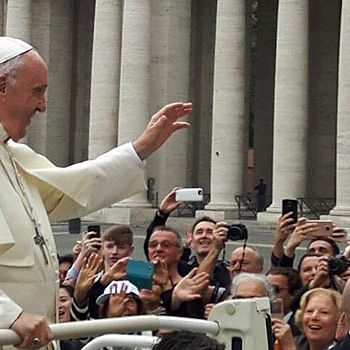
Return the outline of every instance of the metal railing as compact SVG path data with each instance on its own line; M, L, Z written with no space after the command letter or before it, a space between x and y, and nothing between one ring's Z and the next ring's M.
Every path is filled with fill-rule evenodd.
M335 198L326 197L322 198L308 197L298 197L299 216L304 216L310 218L314 218L319 219L321 215L325 215L329 214L329 211L334 207L335 203ZM237 204L238 210L238 219L256 219L257 215L257 206L254 194L247 193L247 194L236 195L235 200ZM266 201L267 206L270 204L271 200L267 196Z
M79 338L93 336L97 336L103 334L120 332L125 333L135 332L147 330L157 330L161 328L176 329L185 329L196 332L203 332L211 334L218 334L219 330L219 326L216 322L178 317L164 316L134 316L130 317L124 317L109 319L92 320L55 324L49 325L55 339L64 339ZM20 340L18 336L14 331L1 329L0 332L0 346L15 344Z
M128 335L120 334L116 335L114 334L112 335L105 335L98 337L94 339L84 346L81 350L96 350L103 349L107 347L114 347L123 348L127 347L134 348L134 347L151 348L159 341L159 337L136 335Z
M208 193L204 193L203 196L203 201L201 202L183 202L181 206L177 209L176 214L176 216L181 217L193 217L195 216L195 212L198 210L204 209L204 208L210 201L210 194Z
M237 204L238 210L238 219L240 220L244 218L251 218L256 219L257 215L256 205L255 203L254 196L249 194L244 194L246 195L237 195L235 196L235 200Z
M329 214L329 211L334 207L335 203L335 198L323 198L303 197L299 197L298 199L297 197L300 213L301 216L305 216L309 218L314 218L319 219L321 215L325 215Z
M115 345L127 347L138 346L151 347L159 338L151 336L116 334L117 333L130 333L148 330L153 331L161 329L178 330L184 330L209 334L220 342L225 344L227 350L233 350L232 345L235 340L240 339L241 350L268 350L273 348L269 342L271 330L267 323L270 313L269 298L254 298L250 299L240 299L225 301L215 305L209 316L209 320L203 320L191 318L164 316L134 316L54 324L49 325L55 340L79 338L104 335L93 340L85 346L83 350L97 350L109 345ZM19 337L14 331L7 329L0 329L0 346L16 344L20 341Z

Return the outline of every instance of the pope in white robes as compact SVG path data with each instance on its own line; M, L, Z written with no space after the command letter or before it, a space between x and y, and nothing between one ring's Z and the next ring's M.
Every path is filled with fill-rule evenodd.
M42 345L47 344L52 337L47 322L55 322L57 313L58 270L57 255L49 220L66 220L70 218L79 217L145 190L145 186L142 161L161 146L174 131L188 127L188 123L177 120L191 111L192 107L191 103L176 103L168 105L155 114L142 134L135 141L116 148L95 159L63 168L56 167L48 160L25 145L16 142L26 134L26 129L36 112L43 112L46 108L47 66L38 53L28 44L12 38L0 37L0 234L0 328L12 328L21 337L20 348L29 348L35 339Z

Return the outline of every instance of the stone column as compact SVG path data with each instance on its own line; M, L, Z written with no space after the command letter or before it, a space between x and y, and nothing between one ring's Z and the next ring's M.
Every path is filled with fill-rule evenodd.
M121 60L120 81L119 115L118 136L118 144L123 144L132 140L136 139L145 127L150 118L149 105L150 65L150 0L144 0L142 1L125 1L123 7L123 22ZM147 201L146 192L136 195L122 202L121 205L126 206L140 206L142 207L151 205Z
M80 0L75 5L76 22L74 48L74 65L73 70L74 84L72 93L73 105L72 121L74 126L71 131L72 143L74 145L72 156L74 163L88 159L89 124L90 102L91 74L91 58L93 42L94 28L94 23L95 3L90 1Z
M164 0L162 1L151 1L151 56L150 97L149 102L151 115L165 104L172 102L189 100L190 43L191 31L191 0ZM160 200L173 186L190 186L188 172L189 167L188 156L188 130L180 130L169 139L166 144L148 160L148 176L155 179L155 186L159 194Z
M278 10L275 87L274 122L273 169L272 203L265 213L258 213L258 220L274 221L281 212L281 202L283 198L293 198L305 196L307 165L307 138L308 116L308 57L309 53L308 46L308 9L309 5L307 1L301 0L280 0Z
M336 162L337 166L336 171L336 205L330 213L330 218L342 226L350 227L350 189L349 185L350 173L350 90L350 73L349 69L350 59L350 3L343 0L341 18L340 41L338 80L338 104L337 127L337 158Z
M6 36L8 36L20 39L30 43L31 41L31 34L32 12L32 0L7 0L6 23Z
M336 186L336 159L337 107L339 38L340 30L339 24L341 11L341 1L316 0L310 2L310 15L309 58L311 63L309 69L309 127L308 138L309 142L308 159L308 168L307 197L318 198L335 198Z
M89 143L89 159L93 158L116 146L117 142L119 95L120 63L122 14L121 9L121 0L96 0L95 15L94 38L93 43L92 66L91 91L90 110Z
M63 166L68 165L70 161L70 131L71 109L71 90L72 74L73 16L72 6L69 1L52 1L50 11L50 36L49 41L50 45L49 50L49 70L50 74L47 116L47 149L46 153L49 159L58 165Z
M32 12L32 1L30 0L22 1L24 0L8 0L6 9L5 30L5 35L16 38L21 39L31 44L31 34ZM29 137L25 136L21 141L22 142L27 143Z
M5 5L4 0L0 0L0 35L4 35L5 29Z
M218 0L217 7L216 40L215 46L213 110L211 160L211 187L210 192L211 200L205 209L221 212L221 214L213 212L212 216L225 218L236 206L234 196L243 192L243 166L246 155L245 148L245 128L246 124L245 107L245 82L246 78L245 55L246 48L245 41L246 29L245 0Z
M269 198L271 197L272 185L273 143L273 125L274 103L275 65L277 18L278 1L259 1L258 14L258 23L256 57L255 72L256 70L255 81L255 90L256 88L254 111L254 184L257 184L262 177L267 184L267 194Z
M50 68L49 64L50 60L50 33L51 11L51 2L46 0L32 0L33 17L32 20L32 43L49 66L49 76L50 74ZM29 128L27 139L28 145L36 151L42 154L47 154L47 126L48 122L47 111L33 119ZM49 99L51 83L51 75L49 78L49 85L47 93L47 98Z

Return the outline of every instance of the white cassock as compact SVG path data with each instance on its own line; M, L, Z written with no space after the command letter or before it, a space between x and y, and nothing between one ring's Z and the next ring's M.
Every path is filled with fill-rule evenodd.
M56 167L44 157L36 153L25 145L16 143L11 140L5 143L7 135L0 123L0 328L8 328L22 310L46 316L49 322L56 322L58 283L58 267L57 254L49 220L64 220L82 216L130 196L145 189L145 184L142 164L131 144L120 146L91 161L87 161L64 168ZM45 243L42 248L34 243L35 227L25 207L26 201L22 194L24 190L32 206ZM16 175L16 167L20 178L19 182ZM43 249L48 263L45 263Z

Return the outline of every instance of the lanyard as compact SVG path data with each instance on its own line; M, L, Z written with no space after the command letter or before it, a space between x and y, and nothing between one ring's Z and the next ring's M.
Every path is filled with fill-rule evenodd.
M45 247L47 250L47 246L44 238L41 232L41 226L34 214L34 208L30 200L23 182L22 177L18 169L13 155L7 144L4 144L4 147L8 154L11 165L14 172L15 182L5 165L3 161L0 156L0 162L3 169L10 182L13 189L18 194L24 208L28 216L32 222L35 230L34 242L40 249L43 255L44 260L46 265L50 262L45 251Z

